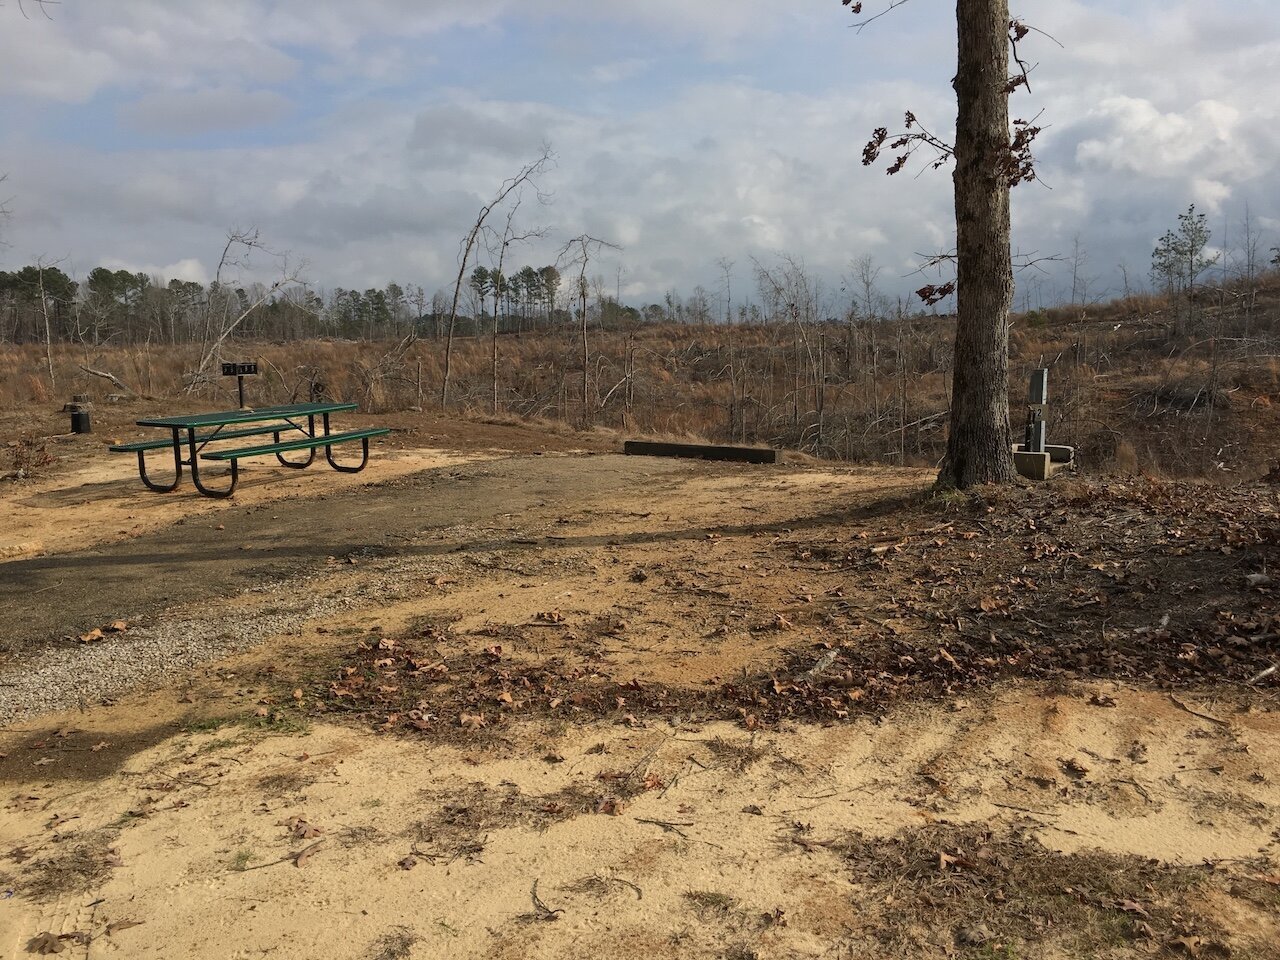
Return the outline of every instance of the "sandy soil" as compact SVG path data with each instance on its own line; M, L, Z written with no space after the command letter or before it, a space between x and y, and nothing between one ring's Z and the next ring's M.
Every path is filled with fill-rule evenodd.
M21 750L10 763L0 849L24 851L8 873L33 873L83 844L102 870L92 889L0 904L12 957L37 933L95 932L92 956L245 958L263 950L283 956L334 958L378 956L379 942L404 928L420 957L722 956L734 944L768 957L819 956L874 948L875 936L859 909L859 868L831 844L852 831L877 838L939 822L1013 829L1058 852L1101 850L1186 865L1214 861L1223 875L1253 878L1257 856L1277 861L1273 811L1280 791L1267 775L1280 760L1280 723L1274 714L1228 713L1221 725L1192 716L1162 696L1099 687L1064 696L1004 689L982 704L904 710L881 721L750 734L733 725L520 727L502 742L463 747L399 740L326 723L286 737L236 727L173 735L95 777L47 779L82 751L110 744L174 708L145 698L83 718L43 748ZM1275 916L1256 915L1231 945L1246 951L1280 934ZM595 814L621 775L639 782L641 793ZM733 897L707 917L694 898L702 892ZM538 897L556 916L541 919L531 893L536 880ZM1088 703L1098 692L1116 701L1110 708Z
M284 471L267 458L245 461L234 502L200 497L188 481L173 494L148 496L138 478L135 459L129 455L96 458L80 466L69 466L48 478L39 478L22 485L16 496L0 498L0 562L50 553L63 553L139 536L183 521L216 516L220 511L309 498L369 485L370 474L342 474L317 467L303 471ZM377 482L409 474L487 459L483 454L464 454L443 450L408 450L382 449L375 442L370 454L377 459ZM208 482L219 485L216 476Z
M901 632L942 580L912 562L891 582L814 555L819 541L874 559L911 547L883 529L929 482L925 472L791 465L763 468L589 455L515 455L444 449L388 451L354 481L327 473L264 478L230 503L171 501L130 529L155 496L109 485L85 491L67 471L0 501L11 528L44 545L45 554L0 564L0 612L9 652L0 664L0 697L77 678L61 694L0 732L0 956L20 957L55 942L67 957L586 957L1135 956L1161 952L1197 956L1277 957L1280 866L1280 708L1266 691L1058 680L969 686L836 722L718 720L706 692L814 664L825 649ZM453 666L452 680L420 703L422 734L369 709L347 713L334 689L355 674L393 694L406 678L365 670L352 651L403 644ZM645 710L637 703L531 705L545 696L527 683L534 672L552 684L600 676L671 694L675 708ZM1051 902L988 881L982 865L1015 851L1042 862ZM910 627L918 658L959 641L931 619ZM120 617L129 628L89 645L56 639ZM489 656L503 686L485 687L461 665ZM74 598L45 600L72 576L85 580ZM58 507L74 498L92 502L70 519ZM129 664L120 688L94 685ZM922 859L900 854L908 839L926 851Z

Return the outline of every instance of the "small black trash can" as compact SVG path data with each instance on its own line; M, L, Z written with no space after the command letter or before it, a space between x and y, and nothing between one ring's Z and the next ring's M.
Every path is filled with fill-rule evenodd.
M71 432L75 434L87 434L92 432L91 421L91 413L87 410L79 410L71 412Z

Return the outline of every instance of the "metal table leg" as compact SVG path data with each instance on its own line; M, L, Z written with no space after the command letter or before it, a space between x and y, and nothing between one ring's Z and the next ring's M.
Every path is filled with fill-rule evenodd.
M218 491L203 485L199 476L198 457L195 428L188 428L187 442L190 456L189 463L193 482L200 493L211 498L225 498L231 496L235 489L238 481L238 463L236 459L231 459L230 486L226 491Z
M172 449L174 457L175 476L173 482L167 485L156 483L149 478L146 467L144 450L137 450L139 476L147 488L157 492L170 492L176 489L181 484L183 463L181 455L181 440L179 434L179 429L175 427L172 431Z

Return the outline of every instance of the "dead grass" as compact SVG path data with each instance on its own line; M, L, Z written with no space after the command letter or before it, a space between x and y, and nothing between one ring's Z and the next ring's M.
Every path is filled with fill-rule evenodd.
M1184 949L1193 956L1228 956L1224 933L1214 918L1197 912L1198 892L1213 882L1211 868L1184 868L1105 853L1058 854L1016 831L995 835L980 825L961 826L937 825L883 839L852 835L832 846L842 853L859 888L858 901L868 911L866 928L880 949L901 956L967 955L981 957L1022 956L1030 946L1053 943L1071 957L1091 957L1134 945L1155 951Z
M936 464L945 444L953 319L924 314L866 324L826 323L827 373L822 379L803 358L799 396L791 327L787 324L718 325L646 324L631 330L595 330L591 423L582 425L575 344L560 329L500 337L502 374L498 410L493 411L488 337L458 339L454 346L452 414L499 427L531 422L548 432L588 437L601 426L658 438L770 444L827 458L909 465ZM1263 281L1256 311L1200 305L1184 323L1185 308L1148 295L1107 304L1033 311L1011 317L1011 401L1015 422L1020 421L1028 372L1046 362L1054 369L1049 431L1053 441L1075 446L1090 469L1170 476L1256 475L1275 430L1280 384L1274 353L1280 330L1280 271ZM252 381L250 402L287 402L305 398L314 381L332 398L356 401L369 413L432 407L442 372L443 342L422 339L400 355L395 342L311 339L288 342L240 341L228 349L260 358L263 373ZM145 396L178 397L197 355L194 345L117 345L94 347L58 344L53 358L59 391L103 394L116 389L82 372L80 363L111 371ZM53 403L40 345L0 345L0 407L18 408ZM217 378L189 399L202 405L232 402L235 385ZM628 391L607 389L625 381Z
M754 737L747 742L729 741L719 736L706 742L705 746L718 762L739 773L744 772L765 757L767 751L755 743Z
M408 832L413 854L426 860L449 862L474 859L483 852L492 831L521 828L541 831L558 822L594 812L603 796L586 785L573 784L546 795L526 795L513 785L495 788L483 783L474 783L466 787L441 793L422 791L422 800L439 805L432 816L413 825Z
M259 780L258 787L266 797L274 798L301 791L316 780L314 771L303 769L297 769L266 775Z
M42 902L66 895L83 894L101 885L120 860L112 846L117 836L116 830L102 829L66 837L35 854L29 862L23 864L18 883L19 890L30 899Z
M730 914L736 907L738 903L737 899L721 892L704 890L694 890L685 892L683 896L700 918L705 919L713 917L724 917Z
M411 956L414 945L422 939L406 927L398 927L385 934L374 943L368 956L372 960L404 960Z
M0 477L10 477L14 479L28 479L36 475L44 468L54 463L56 458L49 452L46 440L33 432L27 431L7 444L9 471L0 475Z

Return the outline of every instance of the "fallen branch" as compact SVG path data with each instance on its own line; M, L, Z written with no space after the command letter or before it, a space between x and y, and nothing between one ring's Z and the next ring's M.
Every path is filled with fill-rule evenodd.
M318 848L324 844L325 840L321 839L298 851L290 853L284 857L265 863L249 867L245 867L237 872L247 872L266 868L285 863L292 863L297 867L302 867L306 860L310 858Z
M665 832L674 833L684 839L688 839L687 835L679 828L683 827L687 827L695 825L691 822L672 822L653 819L641 818L635 818L636 822L649 824L658 826Z
M805 679L812 679L826 670L835 660L838 654L838 650L833 648L825 653L819 659L812 668L805 672L802 676Z
M1248 681L1250 685L1255 684L1264 679L1275 674L1277 671L1277 665L1273 665L1257 674Z
M519 919L525 921L543 921L548 922L557 920L560 914L564 913L563 908L553 909L549 908L540 898L537 891L538 885L538 880L534 879L531 890L531 899L536 912L521 915Z
M1230 722L1198 711L1190 707L1171 694L1168 698L1177 706L1189 714L1221 726L1230 727Z
M108 380L119 389L136 397L142 397L145 399L151 399L153 398L144 396L123 382L116 376L110 372L102 371L87 367L83 365L78 365L79 369L91 375Z

